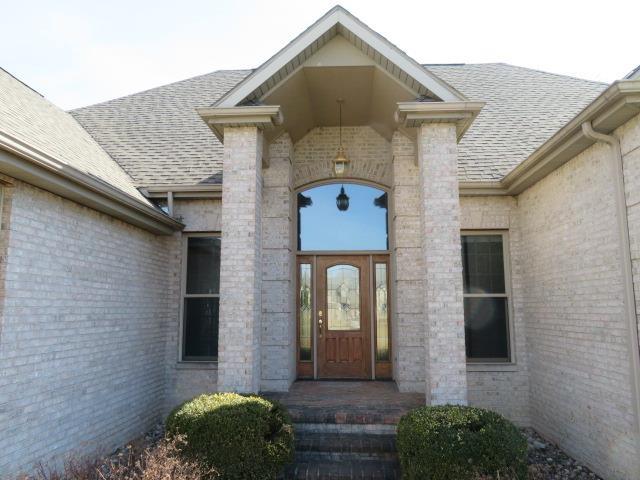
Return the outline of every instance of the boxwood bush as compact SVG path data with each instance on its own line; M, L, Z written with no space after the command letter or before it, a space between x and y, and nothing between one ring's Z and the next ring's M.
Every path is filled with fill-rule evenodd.
M206 467L217 471L220 479L273 479L287 462L292 461L293 451L293 429L289 416L283 407L276 403L257 396L228 393L218 393L201 395L181 405L170 414L166 423L167 434L171 436L177 434L186 436L186 445L181 452L188 457L196 460Z
M404 479L437 480L463 480L486 476L494 478L527 479L527 441L513 424L497 413L478 408L449 405L431 407L427 406L416 409L403 416L398 424L397 445Z

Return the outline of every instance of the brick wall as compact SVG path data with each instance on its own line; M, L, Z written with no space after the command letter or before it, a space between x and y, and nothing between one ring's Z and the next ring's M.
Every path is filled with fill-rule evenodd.
M521 252L523 303L529 357L531 418L534 428L606 478L617 479L638 478L637 434L631 388L629 336L623 308L623 280L617 227L611 152L606 145L596 144L521 194L518 199L522 245Z
M257 127L225 127L223 174L225 180L223 186L220 297L218 388L223 391L255 392L259 391L261 376L261 351L260 347L262 306L262 238L262 163L263 141L262 133Z
M173 245L167 250L170 257L170 280L169 303L171 310L169 321L167 338L166 355L167 378L165 392L165 414L184 401L203 393L217 391L218 362L181 362L179 356L180 329L182 325L180 314L181 290L184 256L184 242L186 237L177 232L169 242ZM214 232L219 233L221 229L221 209L222 203L220 199L175 199L174 204L174 215L185 224L184 232Z
M391 233L391 247L394 254L394 260L392 292L392 305L394 313L392 320L392 342L394 377L400 390L423 393L425 389L425 365L426 351L425 346L424 289L424 260L422 254L421 213L421 199L419 183L419 170L417 164L415 143L397 131L392 138L393 170Z
M518 225L517 202L513 197L461 197L461 229L466 230L496 230L508 232L509 263L505 267L510 274L511 284L511 304L513 335L514 341L511 346L513 365L485 364L467 364L468 397L470 405L486 408L499 412L518 424L526 426L530 424L529 409L529 390L527 360L527 350L522 300L525 294L522 287L522 242Z
M458 189L456 127L454 123L429 123L419 126L417 141L421 200L420 207L422 219L420 231L422 244L422 255L424 260L425 288L423 293L424 309L426 360L426 396L428 404L467 404L467 389L461 255L460 226L460 207Z
M295 354L296 342L296 325L294 292L295 282L292 244L293 240L292 221L293 198L292 187L292 169L293 147L291 139L288 134L284 134L269 146L269 166L262 171L263 178L262 263L262 318L261 341L261 391L287 391L296 374Z
M166 237L158 237L112 218L21 182L14 182L10 214L9 233L0 346L0 471L4 475L32 467L35 461L77 450L92 452L101 447L111 448L140 434L160 419L165 385L164 350L168 312L168 261Z
M346 177L372 181L390 187L392 174L391 151L391 144L370 127L366 126L342 127L342 141L347 157L351 161ZM339 146L339 127L319 127L313 129L294 145L294 161L293 182L294 188L316 181L329 179L333 177L333 162Z

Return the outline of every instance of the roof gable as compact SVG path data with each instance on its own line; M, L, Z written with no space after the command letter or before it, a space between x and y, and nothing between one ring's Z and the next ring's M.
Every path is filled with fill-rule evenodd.
M360 51L374 63L421 96L429 97L443 101L466 101L464 95L430 72L391 43L359 20L341 6L336 6L262 65L214 104L213 107L232 107L240 105L256 104L278 84L285 80L302 68L307 60L313 56L336 36L340 35Z

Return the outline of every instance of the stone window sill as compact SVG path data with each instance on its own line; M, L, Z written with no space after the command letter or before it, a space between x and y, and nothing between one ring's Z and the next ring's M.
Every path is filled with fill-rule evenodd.
M518 365L514 363L467 363L467 372L512 372L519 371Z
M176 363L176 370L218 370L218 361L180 361Z

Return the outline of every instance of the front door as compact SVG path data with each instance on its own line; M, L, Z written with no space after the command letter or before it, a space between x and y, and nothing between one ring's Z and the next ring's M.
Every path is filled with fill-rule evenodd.
M317 313L316 317L318 378L371 378L371 363L370 260L368 256L355 256L342 255L338 256L317 256L316 278L317 292Z

